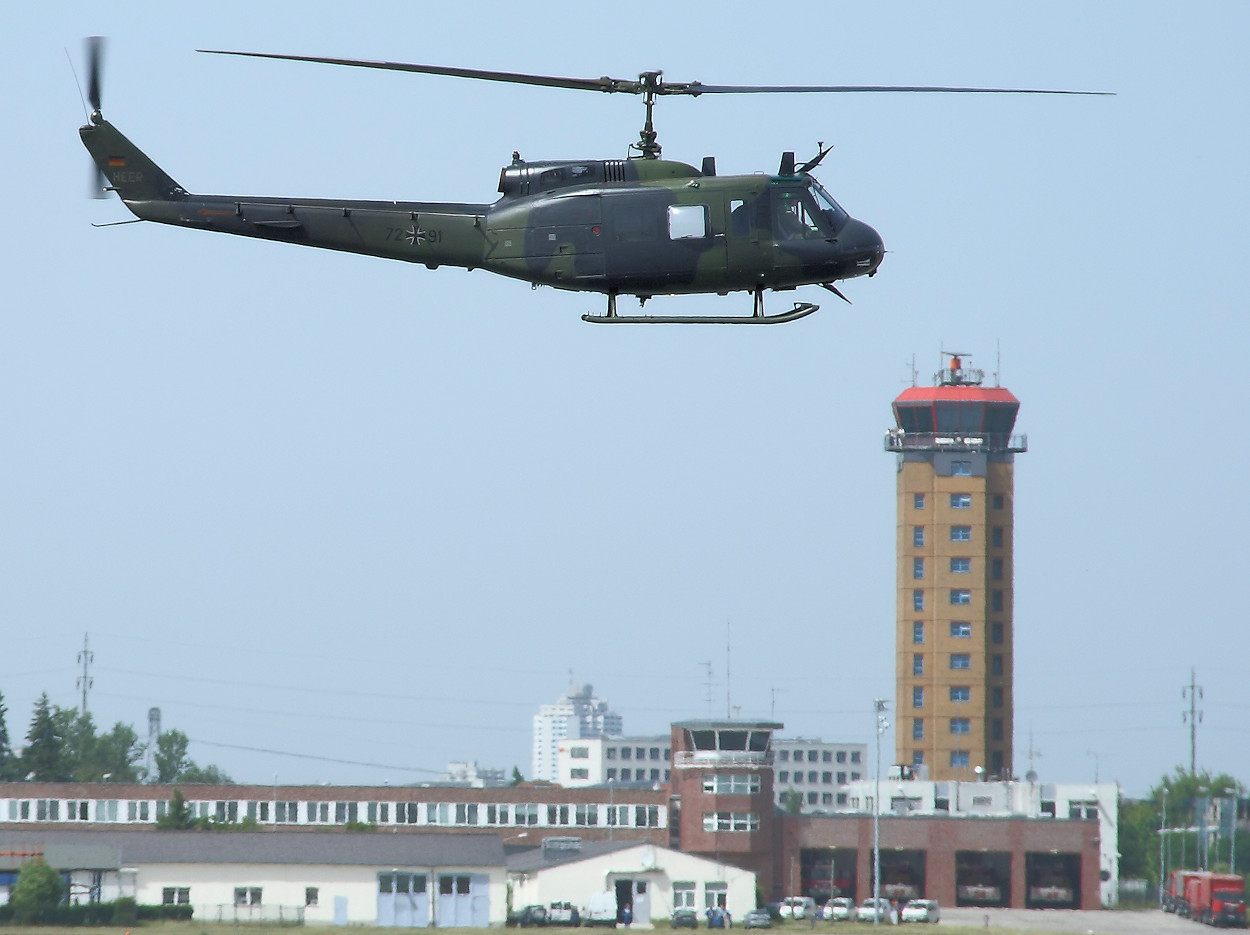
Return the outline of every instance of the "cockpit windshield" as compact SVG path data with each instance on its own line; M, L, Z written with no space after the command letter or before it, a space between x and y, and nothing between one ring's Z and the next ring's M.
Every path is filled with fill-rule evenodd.
M847 213L815 179L810 179L810 189L821 210L828 218L832 227L835 231L840 229L849 217Z

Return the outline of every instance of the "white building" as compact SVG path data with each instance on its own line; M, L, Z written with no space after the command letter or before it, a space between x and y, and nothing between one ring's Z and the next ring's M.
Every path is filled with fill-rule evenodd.
M773 752L774 790L779 808L789 808L797 795L800 812L804 814L830 812L846 807L848 800L848 786L866 777L867 744L826 742L819 739L774 737L771 744Z
M598 737L563 740L557 746L557 760L554 781L566 787L607 785L651 787L668 783L671 775L671 737L667 734L641 737Z
M607 736L618 737L622 734L622 717L608 709L607 702L594 697L592 685L571 686L566 696L553 704L543 705L533 719L533 738L531 780L558 781L558 744L564 740Z
M525 905L567 901L578 907L585 919L593 902L614 902L618 912L629 903L634 923L643 926L671 918L674 908L691 908L701 915L710 907L721 906L736 920L755 907L756 877L754 873L716 861L656 845L614 841L582 842L575 838L550 841L550 846L514 855L508 859L508 876L514 910Z
M1118 783L1065 783L904 780L881 778L880 786L881 814L965 817L998 817L1066 820L1099 820L1100 903L1105 907L1116 906L1118 899ZM848 786L846 804L834 810L840 813L872 813L876 788L875 780L867 779Z
M412 927L453 927L501 925L506 921L506 881L502 842L496 834L392 834L308 832L304 833L168 831L45 831L36 833L0 833L0 848L13 865L37 855L69 875L72 901L110 901L127 896L144 905L181 905L193 907L195 922L277 922Z
M447 772L440 778L440 784L463 786L473 788L492 788L508 786L510 778L503 769L481 768L476 761L453 761L448 764Z

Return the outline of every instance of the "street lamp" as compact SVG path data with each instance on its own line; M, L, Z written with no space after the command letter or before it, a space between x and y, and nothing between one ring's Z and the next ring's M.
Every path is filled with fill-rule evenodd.
M881 735L889 728L889 721L885 714L887 703L885 699L874 699L874 706L876 721L876 751L874 809L873 822L874 836L873 855L874 865L873 898L874 903L873 926L879 925L881 912L880 901L880 760Z
M1164 882L1166 874L1165 853L1167 789L1165 785L1162 789L1162 803L1159 838L1159 881L1158 885L1160 906L1163 906L1164 898Z

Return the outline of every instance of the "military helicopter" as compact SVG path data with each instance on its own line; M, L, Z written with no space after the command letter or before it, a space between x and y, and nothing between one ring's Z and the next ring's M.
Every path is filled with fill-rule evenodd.
M657 98L669 95L882 92L1076 94L1106 93L989 88L857 86L737 86L666 82L659 71L642 72L637 79L559 77L393 62L217 50L200 52L449 76L548 87L641 95L646 119L628 158L526 161L517 152L499 176L499 199L491 203L396 202L191 194L106 120L101 111L101 39L88 39L90 117L79 133L106 184L102 190L116 192L136 219L420 263L433 270L443 265L485 270L541 286L605 294L606 314L581 316L591 323L775 324L803 318L820 308L812 302L795 302L791 311L766 315L763 294L816 284L846 300L836 282L875 274L885 254L881 237L871 226L850 216L812 175L830 150L821 143L815 156L799 165L793 152L784 152L776 173L718 177L714 157L705 157L700 167L662 158L652 115ZM727 293L749 291L755 299L751 315L709 316L620 315L617 296L632 295L642 303L657 295Z

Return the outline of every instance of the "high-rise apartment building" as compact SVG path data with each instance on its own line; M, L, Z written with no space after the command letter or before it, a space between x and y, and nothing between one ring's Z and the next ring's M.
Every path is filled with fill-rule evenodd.
M963 367L962 355L949 355L946 368L935 375L933 387L909 387L892 402L896 426L888 432L884 447L898 457L897 505L896 762L920 768L933 780L1011 777L1013 769L1013 475L1015 454L1027 450L1026 437L1012 434L1020 402L1006 388L983 386L983 372Z
M533 720L531 780L559 781L558 760L558 747L562 740L605 736L618 737L623 733L621 716L610 711L606 702L594 697L592 685L571 686L565 696L554 704L542 705Z

